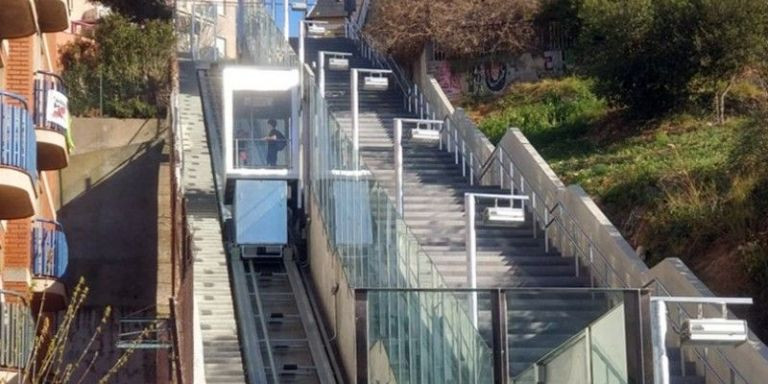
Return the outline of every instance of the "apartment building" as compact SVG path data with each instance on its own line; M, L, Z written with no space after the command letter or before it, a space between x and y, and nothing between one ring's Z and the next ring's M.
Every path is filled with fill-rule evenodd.
M66 87L58 73L58 45L63 36L60 32L70 28L68 1L60 0L4 0L0 9L0 382L18 382L30 360L36 322L46 318L51 319L51 330L55 325L55 314L67 306L67 288L61 280L67 268L68 252L65 232L57 220L60 193L59 170L68 166L69 152L67 132L70 121L68 112Z

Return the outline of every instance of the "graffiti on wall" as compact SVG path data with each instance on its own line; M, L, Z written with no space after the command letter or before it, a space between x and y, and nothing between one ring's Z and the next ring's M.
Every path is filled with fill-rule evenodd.
M456 100L463 95L484 96L501 93L511 84L516 82L535 81L542 77L553 76L561 73L563 69L562 51L547 51L541 56L535 57L530 54L524 54L513 60L502 62L491 60L480 63L471 67L467 70L457 70L452 67L450 62L443 60L430 62L429 68L431 73L439 83L450 100Z

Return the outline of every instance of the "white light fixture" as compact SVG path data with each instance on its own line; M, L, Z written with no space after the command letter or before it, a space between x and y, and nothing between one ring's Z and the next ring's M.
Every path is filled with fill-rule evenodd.
M525 213L523 208L505 207L489 207L484 210L483 219L485 224L490 225L496 224L497 225L501 225L519 223L525 223Z
M327 30L325 26L314 24L309 24L307 30L309 35L312 36L316 37L325 35L325 34Z
M328 69L334 71L345 71L349 69L349 59L342 57L330 57L328 64Z
M737 320L714 318L716 319L688 319L683 322L681 334L681 344L693 346L733 346L738 345L747 341L748 330L746 321L742 320Z
M365 90L380 91L384 91L388 89L389 82L387 77L381 76L365 76L362 88Z
M419 124L416 128L412 129L411 133L411 137L414 139L427 140L432 141L436 141L440 139L440 130L430 129L428 125L423 125Z
M366 178L371 176L371 172L365 169L353 170L347 170L333 169L330 174L337 177L355 179Z
M295 2L291 4L291 6L293 11L306 11L308 6L306 2Z

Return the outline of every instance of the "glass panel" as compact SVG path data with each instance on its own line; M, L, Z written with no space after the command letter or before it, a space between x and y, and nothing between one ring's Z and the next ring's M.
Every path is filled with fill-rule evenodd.
M546 383L551 384L589 384L589 362L587 358L588 354L588 341L585 332L570 344L567 348L563 349L544 365L543 371L545 376ZM597 380L596 383L602 383Z
M617 335L626 335L624 305L620 304L610 311L590 327L590 346L592 362L592 379L594 383L619 384L624 384L628 382L626 349L626 337L617 337Z
M291 166L291 113L291 92L233 91L233 99L234 133L233 137L235 150L233 152L235 168L287 168Z
M542 382L551 383L626 383L628 379L626 360L626 334L623 298L625 291L594 289L534 289L506 291L507 307L509 362L511 382L523 384Z
M453 327L459 314L465 311L457 305L446 307L446 303L456 303L455 298L462 295L461 301L468 301L470 293L462 292L373 291L369 293L369 381L374 382L425 383L463 382L468 383L492 383L492 353L483 347L485 343L473 328L457 330ZM481 329L490 329L490 316L485 316ZM489 293L482 291L480 301L487 301Z

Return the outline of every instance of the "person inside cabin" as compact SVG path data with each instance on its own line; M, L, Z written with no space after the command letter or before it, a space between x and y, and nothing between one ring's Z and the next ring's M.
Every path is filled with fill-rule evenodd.
M278 153L286 147L287 142L284 134L277 129L277 123L275 119L269 119L268 123L270 130L266 137L263 139L267 140L267 165L272 166L277 165L277 159Z
M244 125L240 124L236 132L236 137L235 141L236 147L238 151L238 167L246 167L250 165L249 157L249 151L251 136L250 130Z

